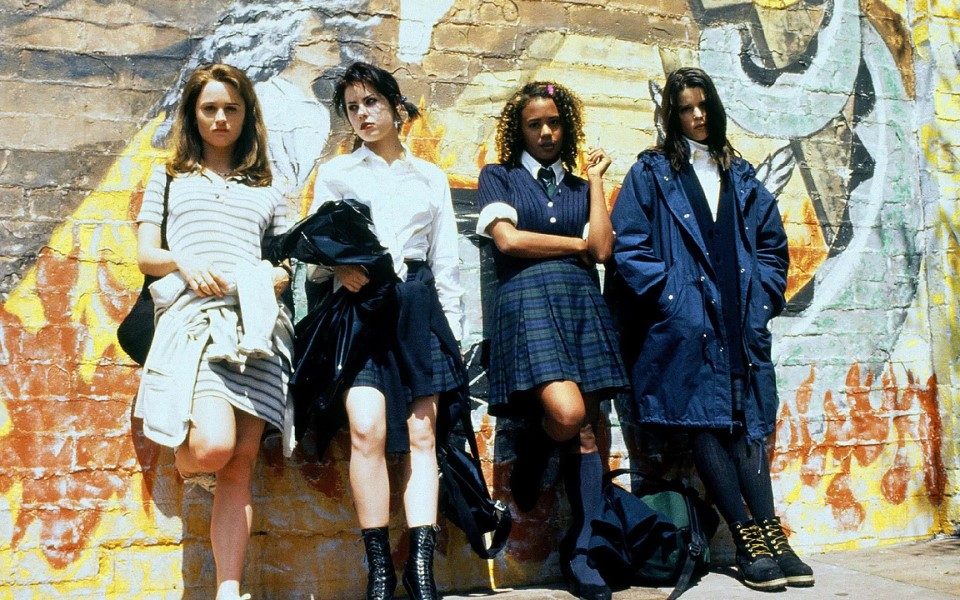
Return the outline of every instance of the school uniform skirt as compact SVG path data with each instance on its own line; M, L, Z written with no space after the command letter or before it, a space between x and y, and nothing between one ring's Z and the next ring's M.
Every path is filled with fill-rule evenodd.
M410 413L410 405L415 398L436 394L440 396L440 410L449 410L445 403L466 401L465 395L459 393L466 387L466 373L463 367L457 342L442 311L433 282L433 275L428 265L421 261L408 261L407 282L423 283L428 291L426 299L421 295L415 302L400 305L400 315L391 315L390 322L381 326L385 329L397 327L396 320L414 330L429 330L428 335L411 337L425 340L427 348L409 347L410 340L390 332L378 337L388 343L373 348L370 355L348 387L373 387L386 396L387 428L387 453L399 454L410 451L406 423ZM415 359L428 356L430 377L423 377L424 368L418 369L419 374L411 373L406 367L417 360L409 360L412 355Z
M533 408L529 403L535 401L529 391L542 384L554 381L574 381L583 393L611 392L628 387L628 381L620 353L618 338L607 306L601 294L596 269L568 260L544 260L528 266L500 284L495 303L489 377L489 413L497 417L524 414Z

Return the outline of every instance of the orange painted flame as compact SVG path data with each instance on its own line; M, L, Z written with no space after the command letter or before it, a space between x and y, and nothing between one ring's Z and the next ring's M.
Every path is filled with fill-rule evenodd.
M830 479L826 491L825 502L831 509L838 525L843 530L857 530L866 518L865 499L857 498L850 484L855 464L868 467L878 461L891 444L896 448L892 462L885 467L880 484L883 499L894 506L906 500L911 470L905 449L912 444L919 445L923 457L924 493L934 507L943 503L946 483L946 471L941 457L942 431L935 375L931 375L923 387L913 373L907 370L907 385L900 386L891 364L881 377L880 407L874 408L869 398L875 378L871 372L862 375L859 363L854 363L848 370L846 381L846 410L840 407L829 390L824 393L822 420L825 426L823 435L818 440L811 432L811 424L821 420L821 416L811 409L815 369L811 367L810 375L799 386L795 399L796 413L792 411L788 403L781 403L777 426L778 445L771 464L773 479L788 471L799 469L801 484L814 489L825 476Z

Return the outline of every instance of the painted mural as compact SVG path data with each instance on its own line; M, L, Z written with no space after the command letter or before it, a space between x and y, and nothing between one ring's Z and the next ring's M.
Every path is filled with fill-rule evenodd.
M559 80L579 92L587 108L587 140L612 152L610 204L636 153L656 142L655 118L664 74L681 65L699 65L714 75L730 119L730 138L777 196L790 241L789 310L772 324L781 403L772 467L777 500L797 548L814 551L902 541L960 529L959 389L960 198L960 11L949 3L903 0L694 0L589 3L443 0L311 0L295 2L225 2L199 39L175 41L192 47L175 81L156 101L92 192L43 240L0 306L0 598L201 598L212 584L212 559L205 549L210 497L182 487L172 468L172 455L144 440L129 412L138 372L116 344L115 329L139 291L134 219L151 166L164 158L163 145L182 84L194 66L216 60L246 69L264 106L276 183L301 215L309 204L313 166L348 144L347 126L330 109L329 99L338 69L355 59L373 60L395 71L408 95L419 98L426 117L403 132L411 151L438 164L448 173L457 211L469 327L463 350L471 360L484 336L483 304L491 297L494 280L487 250L474 233L476 180L481 166L493 160L495 116L517 85L534 78ZM325 463L283 459L276 440L267 437L255 487L257 510L245 581L262 598L340 598L358 594L362 559L346 479L347 439L339 438ZM455 527L443 527L437 567L441 588L462 589L530 583L558 577L556 547L566 515L559 487L549 482L535 515L518 515L507 551L492 562L476 560ZM511 425L486 416L484 372L473 360L474 419L494 495L510 501L506 483L513 458ZM612 463L658 461L613 403L609 451ZM0 25L16 39L31 22L0 14ZM682 458L659 466L690 474Z

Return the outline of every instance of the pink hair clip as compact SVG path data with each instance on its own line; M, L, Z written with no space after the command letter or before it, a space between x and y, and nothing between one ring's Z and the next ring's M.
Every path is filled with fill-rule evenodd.
M548 95L552 97L554 94L555 89L553 84L547 84L546 89Z

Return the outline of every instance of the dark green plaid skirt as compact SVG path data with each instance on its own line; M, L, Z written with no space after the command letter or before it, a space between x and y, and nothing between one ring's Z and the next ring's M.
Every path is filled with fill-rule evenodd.
M500 285L497 296L491 344L489 412L495 416L519 413L530 408L516 405L526 401L527 394L519 394L551 381L574 381L584 394L626 388L628 382L619 349L618 338L607 306L601 294L595 269L561 260L545 260L528 267Z

